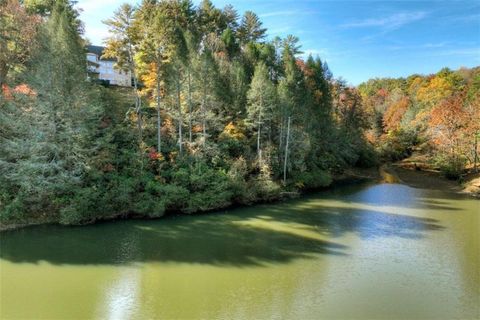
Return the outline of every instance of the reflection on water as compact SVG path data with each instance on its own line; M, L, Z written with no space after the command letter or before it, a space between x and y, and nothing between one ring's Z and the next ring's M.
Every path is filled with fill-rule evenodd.
M105 288L107 313L106 319L113 319L117 320L130 319L134 314L135 309L139 303L139 290L138 286L141 279L141 275L140 271L133 269L126 269L118 273L118 280L111 283L111 287Z
M442 192L416 189L396 183L344 187L277 205L264 205L199 216L183 216L151 221L135 220L105 223L84 227L43 226L1 233L0 268L0 318L100 318L104 319L183 318L300 318L307 319L330 318L480 318L480 279L479 253L480 201Z

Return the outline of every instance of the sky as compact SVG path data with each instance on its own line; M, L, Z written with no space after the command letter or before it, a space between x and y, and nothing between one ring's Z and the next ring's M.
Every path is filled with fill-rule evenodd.
M268 40L277 36L284 37L291 33L300 38L304 55L318 56L328 64L335 77L341 77L354 86L373 77L403 77L413 74L433 74L444 67L455 68L480 66L480 0L464 1L447 0L443 1L412 1L320 0L211 0L215 6L221 8L228 4L232 4L240 14L248 10L255 12L262 20L264 27L268 28ZM85 25L85 35L92 43L101 45L108 32L102 21L112 16L113 12L123 3L137 4L139 0L79 0L77 6L83 10L80 16ZM200 0L195 0L193 4L198 4Z

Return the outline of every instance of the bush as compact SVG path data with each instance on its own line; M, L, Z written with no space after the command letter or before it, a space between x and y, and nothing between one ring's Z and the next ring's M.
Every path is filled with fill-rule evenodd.
M374 149L371 145L367 144L363 144L357 151L359 156L356 165L357 166L365 168L369 168L378 165L378 156Z
M269 165L263 164L260 168L260 172L258 176L253 179L249 189L251 189L252 194L254 195L254 199L265 201L271 201L280 197L281 188L279 184L274 181L273 182L271 169Z
M100 217L101 208L104 202L102 198L102 192L93 187L89 187L87 188L81 188L77 189L73 196L66 195L63 202L68 202L68 205L61 209L59 222L66 225L75 224L79 224L87 222L92 222Z
M411 155L413 147L418 144L417 133L400 129L399 130L391 131L388 135L383 137L382 141L379 147L379 153L383 159L393 161L397 161L406 158Z
M444 156L440 156L435 159L435 163L440 169L443 175L448 179L454 180L458 180L461 176L464 171L466 163L466 159L464 157Z
M248 168L246 160L242 157L240 157L231 162L229 170L227 174L229 178L230 182L230 188L232 192L232 200L237 203L245 204L249 204L255 201L256 195L254 191L249 186L247 182L248 174Z
M164 192L168 199L166 204L168 208L173 208L178 209L186 213L191 213L225 207L231 204L233 195L232 187L229 176L223 171L210 166L204 161L197 159L195 164L191 164L185 163L183 168L176 168L176 170L172 175L172 184L162 186Z
M303 172L296 175L295 183L306 188L319 188L327 186L332 183L332 178L330 173L324 170L319 169L315 169L307 172Z

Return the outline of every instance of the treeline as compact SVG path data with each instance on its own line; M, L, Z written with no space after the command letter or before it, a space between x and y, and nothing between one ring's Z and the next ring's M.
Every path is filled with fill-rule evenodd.
M82 25L73 4L66 0L45 0L25 1L5 0L0 5L0 82L2 89L0 100L0 217L3 224L25 221L52 221L67 224L81 223L122 215L160 217L168 210L190 213L224 207L234 203L245 204L276 199L284 192L330 185L333 175L350 166L374 164L375 160L373 149L364 139L364 129L369 126L358 91L333 78L328 66L318 58L301 59L299 40L294 36L266 40L266 30L254 12L247 12L240 16L233 7L215 8L210 1L202 1L197 8L189 1L144 1L136 7L122 5L106 23L110 30L105 56L116 58L118 68L133 73L134 88L106 89L88 80Z
M406 78L390 79L373 79L359 85L358 89L362 97L364 109L371 127L366 133L368 140L376 146L379 153L386 161L394 161L408 157L415 151L426 158L426 163L429 167L438 168L449 178L457 179L468 170L476 170L479 162L480 118L480 67L470 69L464 68L455 71L445 68L435 74L426 76L413 75Z

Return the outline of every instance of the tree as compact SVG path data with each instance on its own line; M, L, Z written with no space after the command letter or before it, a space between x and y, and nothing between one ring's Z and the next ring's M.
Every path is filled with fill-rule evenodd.
M289 149L301 150L301 140L292 135L292 132L296 132L295 127L301 128L306 117L305 106L307 91L306 93L305 79L301 70L290 48L287 46L282 53L283 72L284 76L280 81L278 85L279 101L280 109L279 107L278 121L280 125L279 136L279 150L284 150L285 156L283 159L284 171L284 176L289 164L285 162L294 158L298 160L296 168L303 167L303 155L297 155ZM287 154L291 155L288 158Z
M23 210L18 205L27 205L37 213L52 210L58 214L54 202L69 194L73 188L80 186L88 168L89 155L95 151L92 138L95 133L94 124L99 106L95 93L88 82L85 68L86 62L82 41L80 37L74 9L68 1L57 1L47 21L41 27L39 33L39 47L34 53L31 66L25 76L31 89L30 98L20 97L13 101L18 103L22 126L14 130L18 133L9 136L5 142L6 149L0 159L0 166L5 174L3 182L11 188L12 199L8 202L6 211Z
M134 59L137 51L139 33L138 30L138 24L135 24L135 17L134 19L135 10L130 4L124 4L114 13L114 17L103 22L109 27L111 35L106 42L106 47L103 56L109 58L116 58L116 67L124 72L128 72L132 75L135 98L135 111L137 118L137 123L139 138L139 144L141 144L143 139L142 127L141 98L138 89L137 67Z
M467 102L466 108L467 118L468 119L465 130L465 137L467 148L471 151L466 153L472 153L473 167L475 172L478 172L478 166L477 168L478 160L478 152L479 154L478 146L478 142L480 139L480 93L477 91L476 97Z
M259 19L257 15L251 11L246 11L242 19L240 26L238 30L239 37L242 44L246 44L249 42L255 42L264 38L265 36L266 29L262 27L262 23Z
M168 61L174 49L172 43L173 25L167 15L166 8L160 7L152 3L146 2L141 6L137 12L137 16L135 29L142 30L144 36L138 40L138 51L137 55L141 64L138 69L139 74L145 74L148 70L148 66L154 65L154 79L155 87L153 96L155 96L157 117L157 152L161 154L161 129L162 125L161 114L161 101L162 93L161 89L162 77L165 73L165 65ZM127 68L132 69L133 65ZM153 75L149 74L150 78Z
M222 12L227 28L233 31L237 30L238 26L239 15L236 9L230 4L229 4L224 7L224 8Z
M401 122L403 116L408 109L409 105L409 99L406 97L404 97L399 100L388 107L388 108L383 116L383 124L386 132L387 132L399 129Z
M28 60L31 54L35 49L37 45L36 36L38 27L40 23L40 17L36 15L32 15L28 13L18 0L5 0L0 3L0 88L6 83L8 79L13 77L23 71Z
M293 35L289 34L286 38L282 40L282 43L284 50L288 50L292 53L291 54L295 56L304 53L299 49L301 49L301 45L298 44L300 40L299 39L299 38Z
M256 122L257 132L257 152L258 158L261 163L261 133L262 123L268 123L274 118L274 112L276 96L275 88L269 77L268 69L265 64L262 62L256 66L254 75L251 84L250 89L247 93L248 104L247 109L248 120L252 123Z

